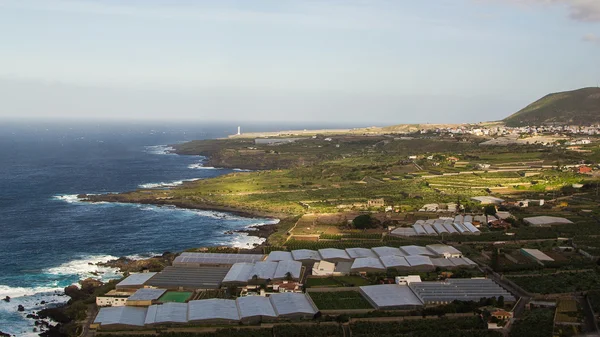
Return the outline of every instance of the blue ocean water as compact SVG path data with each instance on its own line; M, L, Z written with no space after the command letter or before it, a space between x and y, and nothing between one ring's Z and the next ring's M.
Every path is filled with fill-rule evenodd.
M232 170L202 167L202 157L167 154L165 145L188 140L222 137L237 131L233 125L145 124L124 123L120 124L94 123L72 124L53 122L31 124L0 122L0 298L12 297L10 304L0 300L0 331L22 336L35 335L33 321L25 318L25 314L44 308L39 302L60 303L69 299L59 293L63 288L98 272L101 278L108 279L118 275L114 270L98 268L93 263L123 256L141 256L207 245L228 245L247 246L260 240L243 234L225 235L225 231L274 220L245 218L229 214L130 204L93 204L78 202L76 195L82 193L102 193L127 191L143 186L149 187L172 186L187 180L208 178L231 172ZM277 126L255 125L245 130L276 130L294 126ZM24 314L16 311L20 303L26 308Z

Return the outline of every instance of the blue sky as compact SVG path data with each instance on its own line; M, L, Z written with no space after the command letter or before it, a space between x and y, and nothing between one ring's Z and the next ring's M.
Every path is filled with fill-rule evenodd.
M119 118L334 122L338 121L379 125L402 123L471 122L501 119L547 93L597 85L600 80L600 0L446 0L424 1L402 0L238 0L200 1L178 0L0 0L0 118Z

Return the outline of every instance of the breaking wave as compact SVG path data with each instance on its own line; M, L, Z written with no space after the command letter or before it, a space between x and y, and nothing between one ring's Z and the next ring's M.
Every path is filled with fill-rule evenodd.
M176 187L177 186L183 185L184 182L190 182L200 180L203 178L195 178L191 179L185 179L171 182L167 182L151 183L137 185L141 188L149 189L164 188Z
M163 155L175 155L174 151L176 150L172 147L167 145L157 145L153 146L145 146L145 152L150 154Z

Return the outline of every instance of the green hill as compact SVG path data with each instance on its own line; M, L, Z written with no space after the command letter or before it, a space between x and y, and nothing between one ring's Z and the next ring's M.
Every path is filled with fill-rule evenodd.
M507 126L520 126L533 125L556 124L585 125L600 123L600 88L592 87L550 94L529 105L516 113L503 120Z

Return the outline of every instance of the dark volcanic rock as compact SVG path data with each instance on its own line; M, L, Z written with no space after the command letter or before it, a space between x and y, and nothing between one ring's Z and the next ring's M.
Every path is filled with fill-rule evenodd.
M11 337L11 335L7 333L5 333L1 331L0 332L0 337Z
M22 312L26 309L21 305L18 305L17 311L18 310L20 312Z
M6 302L10 302L11 298L8 296L6 296L3 300Z

